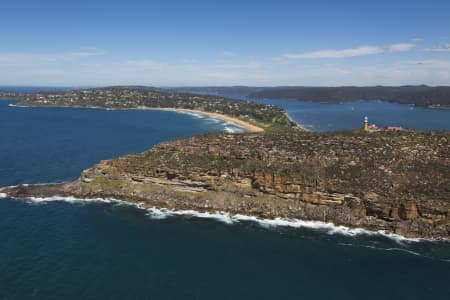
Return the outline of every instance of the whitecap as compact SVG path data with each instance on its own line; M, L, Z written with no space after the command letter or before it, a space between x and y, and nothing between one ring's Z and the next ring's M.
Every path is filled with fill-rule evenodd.
M6 193L0 193L0 198L7 198L8 197Z

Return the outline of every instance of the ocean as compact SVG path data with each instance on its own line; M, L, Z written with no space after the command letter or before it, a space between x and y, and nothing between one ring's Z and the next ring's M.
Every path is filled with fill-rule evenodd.
M415 241L365 232L350 232L336 228L324 228L314 223L297 224L299 228L242 220L235 220L221 216L208 218L201 214L169 215L147 211L119 202L54 199L50 201L0 198L0 299L447 299L450 294L450 241ZM102 160L145 150L161 142L212 131L242 131L239 127L203 116L164 111L115 110L17 107L15 101L1 100L0 105L0 186L73 180L83 170ZM446 115L432 115L442 128L449 130L447 110ZM430 115L421 113L415 124L423 124ZM288 109L291 116L298 121L305 118Z

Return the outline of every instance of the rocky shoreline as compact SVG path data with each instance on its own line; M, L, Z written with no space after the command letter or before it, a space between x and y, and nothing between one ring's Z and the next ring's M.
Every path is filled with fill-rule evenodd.
M376 231L380 230L412 238L450 238L449 158L449 133L351 133L321 134L293 131L274 134L264 133L242 134L208 134L161 144L146 152L102 162L82 173L78 180L69 183L22 186L5 188L0 191L13 198L47 197L110 198L121 199L148 209L153 207L174 210L191 210L214 213L220 211L233 215L240 214L266 219L277 218L322 221L353 228L363 228Z

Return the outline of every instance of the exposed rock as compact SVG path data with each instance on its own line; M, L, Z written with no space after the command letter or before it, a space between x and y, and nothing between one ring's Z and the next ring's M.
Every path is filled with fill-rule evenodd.
M281 132L258 134L208 134L161 144L146 152L101 162L92 168L84 171L77 181L65 184L9 188L3 191L14 197L69 195L83 198L102 197L112 197L140 203L149 207L153 206L182 209L188 208L203 211L223 211L269 218L281 217L323 221L353 227L359 227L396 233L411 237L450 238L450 160L449 133L424 132L380 133L349 132L320 134L286 130Z

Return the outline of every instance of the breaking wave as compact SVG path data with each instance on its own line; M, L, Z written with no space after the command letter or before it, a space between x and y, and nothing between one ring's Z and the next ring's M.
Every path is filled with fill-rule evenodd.
M207 118L207 116L202 114L191 112L176 110L173 111L180 114L183 114L191 116L199 119L203 119Z
M246 129L242 127L239 127L235 125L230 123L226 123L224 127L224 131L230 133L241 133L246 131Z
M188 115L198 119L204 120L210 123L219 124L217 125L222 125L225 132L232 133L242 133L247 131L245 128L238 125L232 122L229 122L216 117L202 114L193 112L179 111L174 111L181 114L183 114Z
M71 203L87 203L92 202L111 203L132 206L145 210L150 218L155 220L182 216L206 219L213 219L228 224L233 224L243 222L253 222L265 228L279 227L302 228L306 228L323 231L327 234L332 235L338 234L346 236L358 236L362 235L369 236L382 236L400 242L438 241L433 239L417 238L408 238L397 234L387 233L381 230L377 231L373 231L361 228L350 228L345 226L319 221L308 221L296 219L285 219L281 218L269 219L262 219L257 217L239 214L233 215L223 211L211 212L202 212L194 210L176 210L161 208L145 208L143 203L132 203L125 201L112 198L101 198L85 199L73 197L65 197L56 196L47 198L33 197L24 199L36 203L43 203L55 201L63 201ZM0 198L4 198L8 196L0 192ZM396 248L392 248L391 251L396 251Z
M19 105L13 104L11 103L7 105L10 107L20 107L25 108L30 106Z

